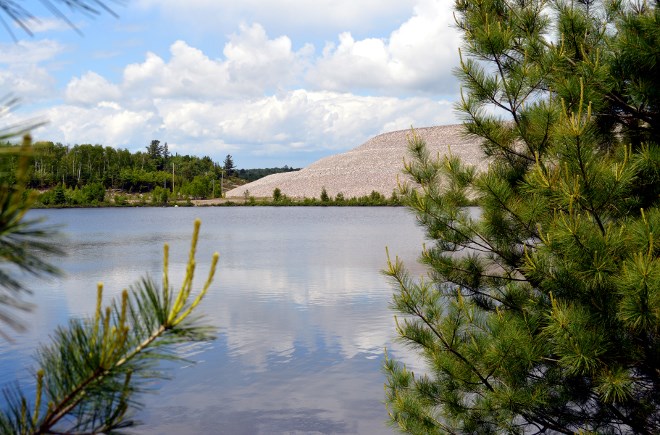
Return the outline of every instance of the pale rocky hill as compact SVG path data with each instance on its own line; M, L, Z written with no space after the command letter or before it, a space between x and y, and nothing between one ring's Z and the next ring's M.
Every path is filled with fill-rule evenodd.
M293 198L319 197L323 187L332 198L341 192L347 198L368 195L374 190L389 197L397 185L397 176L402 177L403 159L409 159L407 152L407 136L411 133L410 129L378 135L350 151L321 159L300 171L276 174L265 177L227 192L226 197L243 197L246 190L254 197L271 197L274 189L279 188L283 194ZM465 137L462 125L450 125L415 129L416 133L426 140L430 150L445 155L450 147L452 154L460 157L467 163L475 165L480 169L485 169L486 159L479 147L477 139Z

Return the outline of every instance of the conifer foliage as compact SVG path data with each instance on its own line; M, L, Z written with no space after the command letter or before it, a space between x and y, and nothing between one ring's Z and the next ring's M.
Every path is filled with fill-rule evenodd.
M66 14L61 11L60 6L66 6L69 12L77 12L89 17L97 16L105 13L110 15L117 16L105 1L97 0L41 0L42 5L53 15L57 18L65 22L80 34L80 31ZM38 18L34 15L30 8L35 6L33 4L25 6L25 2L18 0L0 0L0 13L6 15L28 35L34 35L31 27ZM4 28L16 41L16 37L7 23L0 18ZM109 0L113 3L121 3L122 0Z
M618 1L456 0L456 19L464 40L459 73L463 86L463 97L457 108L465 119L466 134L480 139L490 167L480 174L453 156L434 160L414 132L410 135L411 162L404 168L414 181L402 187L402 197L415 213L430 241L420 255L429 275L419 280L412 279L399 259L389 259L386 272L396 287L393 301L399 338L422 356L426 364L423 373L414 373L391 357L385 363L387 404L393 424L409 433L660 433L660 186L658 78L659 13L657 3ZM462 208L467 200L477 201L478 211Z
M4 340L9 338L4 332L2 327L6 325L19 330L24 327L15 316L15 310L27 310L31 306L22 298L22 294L28 292L17 273L19 271L37 276L58 275L60 270L43 259L45 254L61 254L62 252L54 241L56 233L53 228L45 227L40 219L25 217L27 212L36 200L36 193L30 193L26 187L29 176L30 160L32 152L30 135L25 135L21 147L0 149L0 335ZM17 157L15 168L4 165L8 156Z

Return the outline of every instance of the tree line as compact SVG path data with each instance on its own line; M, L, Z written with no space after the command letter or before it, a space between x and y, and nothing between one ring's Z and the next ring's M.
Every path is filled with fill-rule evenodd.
M152 140L145 150L134 152L109 146L85 144L70 146L50 141L35 142L33 146L32 167L28 181L28 187L43 192L41 202L46 205L73 204L84 204L104 201L106 190L111 189L130 194L154 193L160 197L166 191L179 197L202 199L221 196L229 188L275 173L297 170L286 166L282 168L237 169L230 154L221 165L207 156L200 157L170 153L167 143L161 144L160 140ZM1 170L9 178L15 173L19 160L10 154L2 162ZM1 147L16 147L10 143L4 143Z

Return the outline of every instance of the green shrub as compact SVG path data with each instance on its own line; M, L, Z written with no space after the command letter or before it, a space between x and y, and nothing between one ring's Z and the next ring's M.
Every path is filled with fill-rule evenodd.
M50 203L57 205L62 205L66 203L66 201L65 188L61 185L63 184L59 184L53 189L52 194L52 202Z
M275 188L273 191L273 199L275 202L279 202L282 198L282 194L280 189L279 188Z
M81 194L82 198L84 204L96 204L104 202L105 198L106 191L104 186L100 182L96 182L85 185L81 190Z
M152 204L157 205L167 205L169 200L169 196L170 194L169 190L158 186L152 191L151 196L151 200Z
M323 187L320 196L320 200L325 203L329 202L331 200L325 188L326 187Z

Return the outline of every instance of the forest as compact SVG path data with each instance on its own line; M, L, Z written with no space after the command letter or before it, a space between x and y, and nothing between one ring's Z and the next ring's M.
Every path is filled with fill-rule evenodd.
M70 146L48 141L36 142L33 147L32 164L28 187L39 191L39 206L67 206L98 205L104 203L116 205L127 205L131 203L165 204L173 200L205 199L222 197L225 192L232 188L271 174L299 170L286 166L278 168L238 169L235 165L232 156L228 154L223 163L215 162L208 156L201 157L169 153L167 142L163 144L158 140L154 140L142 151L132 152L128 150L95 144L78 144ZM14 153L7 153L8 158L2 160L0 170L3 176L11 177L16 171L18 160ZM18 146L5 141L0 147L9 148Z

